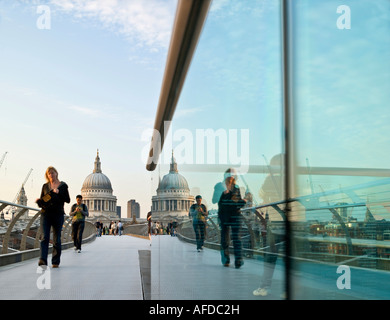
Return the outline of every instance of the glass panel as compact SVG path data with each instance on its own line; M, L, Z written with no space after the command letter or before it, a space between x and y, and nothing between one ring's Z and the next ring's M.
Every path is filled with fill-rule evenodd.
M233 166L238 172L237 184L242 198L247 200L246 207L282 200L282 187L273 185L280 175L279 156L282 152L281 71L280 4L276 1L234 1L234 5L214 0L210 11L188 75L167 137L159 166L153 179L157 190L159 178L165 183L172 159L172 150L179 174L183 176L187 182L192 196L200 195L209 212L206 233L206 246L215 249L215 260L209 262L221 267L227 260L220 252L221 242L221 222L218 215L218 202L225 187L225 171ZM245 211L240 221L233 220L230 232L231 238L235 237L237 223L241 223L240 236L245 264L237 275L241 281L240 290L229 290L231 299L256 299L252 292L262 286L271 287L273 300L284 296L283 230L281 215L272 208ZM192 221L187 219L188 209L182 217L181 233L189 238L195 239ZM267 238L266 215L274 225L273 233ZM235 266L234 245L232 240L230 252L230 268ZM265 258L268 263L264 264L265 254L271 240L272 252ZM262 280L265 265L271 267L266 269L266 280ZM166 212L166 222L170 219L169 215L178 213ZM222 291L222 283L220 288L213 288L214 292ZM255 293L265 295L265 290ZM219 299L224 295L209 298ZM192 197L190 205L195 202Z
M384 285L388 283L390 266L389 254L390 250L389 233L390 228L389 197L390 193L389 164L390 133L388 103L390 96L390 37L390 1L347 1L344 5L339 1L326 1L300 0L293 2L293 57L294 109L297 163L299 167L296 195L298 199L293 204L292 220L294 261L293 280L293 299L389 299L389 294Z
M390 225L389 220L390 171L388 165L389 130L387 106L390 96L390 70L389 53L390 3L386 1L359 1L342 5L337 1L312 1L303 0L291 2L293 28L292 40L294 144L297 163L294 196L291 200L292 211L289 215L292 231L290 235L293 262L289 271L293 299L388 299L389 295L384 285L388 282ZM215 187L222 182L226 167L238 167L238 182L247 207L254 206L258 209L243 210L241 239L246 263L243 272L241 291L249 292L267 285L261 281L267 273L270 280L268 291L273 299L284 297L285 273L283 261L284 247L284 200L282 150L281 66L280 7L275 2L259 1L250 3L235 2L235 6L225 7L222 2L214 2L181 96L157 175L163 176L169 169L173 149L179 172L186 178L192 195L201 194L210 211L207 225L206 244L218 250L221 242L221 225L218 213L218 198L213 199ZM187 220L179 231L194 239L191 223ZM251 296L255 299L262 298L266 291L258 290Z

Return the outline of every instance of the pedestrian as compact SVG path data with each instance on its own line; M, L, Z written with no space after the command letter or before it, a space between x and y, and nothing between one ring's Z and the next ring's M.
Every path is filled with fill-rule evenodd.
M152 227L152 213L150 210L147 214L148 230L148 235L150 243L150 247L152 244L152 240L151 236L152 230L151 231Z
M154 225L153 229L154 231L154 235L157 236L158 234L158 230L159 226L158 222L154 222L153 225Z
M173 221L172 223L171 236L175 237L176 235L177 237L176 231L177 225L177 221Z
M242 221L242 217L239 209L244 206L246 202L241 196L240 189L236 184L237 176L233 169L228 169L224 175L226 189L221 194L218 204L218 216L220 221L221 233L221 261L224 266L228 267L230 263L229 247L230 237L230 228L233 242L235 261L235 267L240 268L244 263L242 255L242 244L240 234Z
M69 215L73 217L72 220L72 229L74 245L74 249L79 253L81 252L82 238L83 233L85 225L85 217L89 217L89 214L87 206L83 203L82 202L82 196L77 194L76 199L76 203L72 205L71 210Z
M115 221L114 221L112 225L111 226L112 229L112 233L115 237L116 233L117 225Z
M122 234L123 229L123 225L121 221L122 220L119 220L118 224L118 228L117 226L119 235L120 237Z
M206 224L206 219L208 214L207 209L205 205L201 203L202 201L202 197L201 195L197 195L195 199L196 199L196 203L192 205L191 206L189 212L189 217L192 219L193 223L193 227L195 234L197 247L197 251L199 252L204 249L203 248L205 236Z
M45 176L46 182L42 187L40 198L35 200L37 204L41 209L41 226L43 234L43 238L40 244L40 258L38 262L38 266L47 266L47 261L50 238L50 231L53 227L53 243L52 258L51 260L53 268L58 268L60 264L61 251L61 233L64 220L64 203L70 203L70 198L68 188L66 183L58 179L58 172L54 167L50 166L46 169Z
M99 219L95 224L96 230L96 235L97 237L101 237L102 233L102 231L104 235L103 229L103 225Z

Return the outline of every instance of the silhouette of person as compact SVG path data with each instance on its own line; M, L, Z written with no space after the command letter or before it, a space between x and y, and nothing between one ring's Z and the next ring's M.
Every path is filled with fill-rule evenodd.
M235 267L240 268L244 263L242 255L242 244L240 234L242 218L240 210L245 204L247 200L242 199L240 189L236 183L237 176L235 171L229 168L224 175L225 180L224 180L226 188L221 194L218 203L218 216L220 221L221 233L221 261L224 266L228 267L230 263L229 249L230 235L230 228L233 242L235 261Z
M40 258L38 262L38 266L47 266L47 261L50 238L50 231L53 227L53 243L52 260L51 260L53 268L58 268L60 263L61 251L61 233L64 220L64 203L70 203L70 198L67 184L58 179L58 172L54 167L50 166L46 169L45 176L46 182L42 187L40 198L35 200L37 204L41 209L41 225L43 234L43 238L40 244Z
M285 231L283 225L276 226L276 221L283 221L281 213L272 208L268 208L265 219L263 220L265 232L266 233L264 246L267 250L264 255L264 269L259 288L253 291L253 295L258 296L267 296L271 287L275 266L279 251L283 248L285 237ZM270 167L270 171L264 181L259 193L260 196L263 200L263 204L278 202L284 199L284 177L283 173L284 167L283 154L277 154L271 160Z

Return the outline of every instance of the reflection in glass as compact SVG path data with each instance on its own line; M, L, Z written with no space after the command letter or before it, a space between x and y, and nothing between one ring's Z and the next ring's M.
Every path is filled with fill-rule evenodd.
M337 1L303 0L291 1L292 72L295 171L293 196L286 200L283 156L281 39L280 2L265 1L235 1L234 7L222 2L213 2L170 128L171 141L165 144L165 153L170 154L173 148L181 172L187 179L192 195L200 194L209 211L204 245L219 251L221 233L217 202L213 197L215 186L221 183L226 168L240 167L236 182L246 203L242 211L242 230L241 235L244 258L256 263L256 273L252 273L246 264L240 269L243 284L239 291L249 292L254 299L285 298L285 248L287 235L291 249L291 299L389 299L389 293L383 284L389 281L390 259L390 168L390 131L388 110L390 76L390 4L387 0L370 1L358 0L348 5ZM190 222L182 220L179 231L188 238L194 237ZM231 149L248 158L245 166L231 158ZM159 167L160 172L166 172L168 164L162 155ZM291 234L286 234L286 219L291 223ZM284 211L287 201L291 207L291 212ZM244 147L249 140L247 156Z
M328 298L388 298L376 280L379 275L375 270L389 270L390 243L385 240L390 229L389 197L390 193L389 165L390 127L387 120L387 106L390 96L389 60L390 48L389 36L390 6L389 1L355 1L349 5L341 5L339 1L301 1L293 1L293 56L294 110L296 145L296 156L298 164L296 199L293 203L292 221L297 221L293 226L293 245L299 276L295 276L296 284L294 292L296 298L310 298L316 288L328 288ZM346 290L338 287L335 279L342 276L336 272L339 265L347 266L351 272L351 285L354 289L365 285L365 290ZM306 280L315 274L314 282Z

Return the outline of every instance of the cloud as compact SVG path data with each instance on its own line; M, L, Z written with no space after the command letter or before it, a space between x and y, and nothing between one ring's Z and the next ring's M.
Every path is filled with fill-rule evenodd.
M104 119L111 116L110 114L97 109L96 109L85 107L74 105L68 107L69 109L79 113L83 115L95 118L100 118Z
M100 22L104 28L117 32L123 35L133 44L139 46L148 48L152 53L159 49L166 49L169 44L170 36L173 24L176 1L172 0L146 0L148 1L137 0L126 1L116 0L51 0L51 5L54 5L57 10L71 14L77 19L83 20L90 19Z

